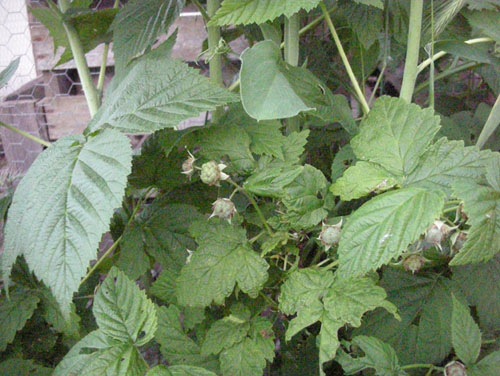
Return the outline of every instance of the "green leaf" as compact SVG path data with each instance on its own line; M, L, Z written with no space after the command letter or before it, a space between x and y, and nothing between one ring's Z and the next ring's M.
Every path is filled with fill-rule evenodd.
M214 110L218 106L237 100L235 96L228 91L219 87L182 62L165 58L165 50L168 46L162 48L166 42L158 48L142 57L129 67L123 77L115 77L116 83L112 93L108 93L107 99L89 125L87 131L92 132L103 127L110 126L127 133L136 134L152 133L158 130L169 127L174 129L181 122L190 118L198 116L201 112Z
M168 367L161 365L153 368L147 373L147 376L216 376L216 374L203 368L192 366L188 366L184 365Z
M185 4L184 0L165 1L163 0L134 0L129 2L120 10L112 27L114 34L114 41L113 48L116 64L117 71L121 72L129 62L132 59L141 55L155 43L160 35L167 33L170 27L179 15Z
M489 46L485 44L480 45L468 44L464 42L455 40L441 40L434 43L434 48L437 52L442 50L448 53L467 59L481 63L487 64L491 64L495 62L495 58L489 51Z
M304 167L302 166L291 167L284 165L277 167L266 167L252 174L244 183L244 188L249 192L264 197L282 198L284 194L284 188L293 182L303 171Z
M395 176L405 176L411 173L419 164L418 160L432 140L439 129L439 117L435 116L432 109L422 109L414 104L407 104L403 99L388 97L380 97L367 117L361 122L359 134L350 141L353 150L358 159L375 163L380 165Z
M42 305L44 319L58 332L64 333L67 336L72 339L80 339L80 318L77 314L75 305L73 303L70 308L71 309L70 313L69 320L64 317L62 313L59 305L49 289L45 287L39 291L42 299L41 307Z
M263 41L246 50L241 57L242 62L241 75L241 96L243 105L247 113L252 117L258 120L264 120L288 118L295 116L302 112L313 111L328 104L324 90L328 90L307 68L291 66L282 60L280 48L273 41Z
M484 10L482 11L470 11L462 12L471 26L478 29L485 35L493 39L498 43L500 40L500 26L498 22L498 10Z
M131 376L143 376L146 372L148 367L136 348L130 343L123 343L113 340L105 335L100 329L90 333L74 346L59 364L54 372L54 376L61 376L84 375L95 376L108 375Z
M331 179L335 182L340 178L349 167L354 165L356 161L356 156L355 156L351 146L348 144L343 147L340 151L336 153L332 164Z
M388 300L395 304L402 321L395 320L392 315L385 311L378 310L363 319L363 326L355 331L355 335L361 334L376 337L391 345L396 351L399 358L403 364L426 363L439 363L448 355L451 349L451 333L452 301L451 297L453 286L449 279L433 274L425 274L417 276L407 272L388 269L384 271L381 285L387 292Z
M378 8L383 9L384 7L383 1L381 0L354 0L356 3L368 5Z
M97 248L102 235L109 227L109 222L115 208L120 206L126 182L126 178L130 171L131 152L129 138L113 130L104 131L86 138L79 136L72 136L60 140L41 154L17 187L6 226L5 251L3 261L3 270L4 278L8 278L17 256L23 254L29 267L34 271L35 275L49 287L60 305L64 316L68 315L73 293L78 290L81 279L85 274L90 261L97 256Z
M12 358L4 361L0 363L0 374L4 376L48 376L52 375L53 370L36 364L31 360L27 360L19 358Z
M145 255L152 257L161 264L163 268L177 275L184 264L188 255L187 249L194 249L195 243L189 233L189 228L192 222L204 218L193 206L181 204L174 204L166 205L156 201L148 209L141 213L125 231L121 246L122 252L125 252L125 258L120 257L119 265L123 265L138 270L130 276L137 279L144 271L144 266L139 270L137 265L127 266L127 261L133 261L136 257L138 264ZM146 257L148 267L150 261Z
M1 299L0 310L0 352L6 351L7 345L13 341L16 335L17 331L22 329L26 323L26 322L33 314L40 300L37 296L27 291L16 291L10 295L10 299L5 297Z
M138 346L144 345L152 339L155 333L157 326L157 320L155 306L138 287L135 283L128 279L123 272L116 268L112 268L106 279L95 296L93 311L97 324L104 334L112 338L122 342L130 342Z
M474 321L470 313L468 306L463 304L453 296L452 300L453 304L451 327L452 344L456 354L460 360L464 362L465 365L469 366L475 363L479 355L481 347L481 333L478 326Z
M319 269L301 269L292 273L289 278L281 287L280 308L284 313L289 315L297 313L296 317L291 321L286 333L286 339L289 340L301 330L321 320L322 326L319 338L320 356L320 363L333 359L340 344L337 335L338 329L347 324L358 327L361 323L361 318L365 313L378 307L382 307L395 316L396 307L385 300L386 296L384 289L375 285L373 280L366 278L354 278L342 280L335 280L332 272Z
M463 247L450 263L450 265L460 265L487 261L493 258L500 250L500 191L498 188L500 185L500 177L497 170L500 166L500 155L495 154L495 162L489 165L486 172L487 182L483 180L476 181L470 180L466 182L457 182L454 186L455 194L464 201L464 210L467 214L469 218L467 223L471 225L466 242Z
M444 203L443 198L440 194L418 188L407 188L389 192L374 198L366 203L351 215L342 231L338 252L340 261L339 272L342 277L355 276L360 276L383 265L400 256L412 242L416 241L419 237L441 213Z
M314 8L319 4L320 0L299 0L283 2L278 2L271 0L224 0L220 8L216 14L211 20L209 25L216 25L221 26L235 24L233 25L255 23L260 24L274 19L282 15L289 17L303 9L308 11Z
M221 368L223 375L240 376L250 376L261 375L266 365L266 359L262 357L261 350L258 343L257 343L250 338L245 338L243 341L228 349L223 351L220 356Z
M400 376L407 375L407 373L401 369L398 358L394 349L389 345L374 337L362 336L353 337L352 343L361 349L365 355L361 357L353 358L344 353L335 359L340 363L347 375L355 374L367 368L374 368L377 375L388 376Z
M500 255L498 255L486 263L453 267L453 281L458 284L466 297L469 304L475 307L479 318L479 323L482 330L488 332L494 332L500 325ZM488 288L485 288L485 281L488 281Z
M263 154L275 157L280 160L284 160L284 156L282 148L287 139L281 132L281 126L280 122L275 121L263 123L262 122L246 125L244 128L250 137L251 141L250 149L251 149L253 153L261 155Z
M496 351L483 358L481 361L473 365L467 369L467 374L471 376L496 376L498 373L498 366L500 363L500 351Z
M304 152L307 141L310 131L308 130L304 130L300 132L294 132L287 136L285 144L283 148L283 152L286 164L296 164L300 162L301 157Z
M255 162L250 149L251 138L240 126L233 124L225 124L222 126L215 126L204 129L199 132L201 153L206 159L221 160L223 156L228 156L231 162L231 166L235 168L238 172L247 172L253 170Z
M393 175L379 165L369 162L360 161L355 165L351 167L330 187L330 191L334 194L338 196L344 201L348 201L366 196L371 193L379 193L390 189L396 185L400 184L400 178Z
M249 317L240 317L233 315L229 316L217 321L211 326L206 335L202 345L201 352L203 355L218 354L225 349L228 349L245 339L250 328Z
M324 199L328 182L322 172L314 167L309 165L305 165L301 173L289 184L284 189L283 202L287 209L287 213L284 216L285 220L289 221L292 227L299 229L305 229L313 227L325 219L328 213L324 206Z
M177 283L177 296L180 304L190 306L207 306L214 302L218 304L223 304L225 298L229 296L237 283L241 290L255 299L268 277L267 270L269 266L266 261L254 252L247 240L246 231L242 228L213 220L209 222L205 221L195 222L191 228L191 232L200 246L194 253L190 261L182 270Z
M378 39L383 32L384 28L384 19L383 6L379 7L367 6L369 5L373 5L374 1L356 0L356 4L351 1L346 1L340 2L339 13L343 14L349 25L355 33L358 40L363 46L365 49L369 49ZM377 1L379 4L381 1Z
M464 147L463 141L449 141L442 137L426 151L422 156L416 169L411 172L404 183L405 186L412 186L443 191L446 195L451 195L452 191L452 184L461 181L474 181L484 174L484 165L485 159L489 156L489 152L481 152L475 147Z
M219 367L216 358L212 357L208 357L201 355L201 347L183 331L181 320L181 312L175 305L170 305L168 308L164 307L158 307L158 329L155 336L155 340L161 345L161 352L170 365L186 365L199 366L213 371L217 371Z
M20 56L19 58L14 59L5 69L0 72L0 89L4 87L14 75L18 68L20 60Z

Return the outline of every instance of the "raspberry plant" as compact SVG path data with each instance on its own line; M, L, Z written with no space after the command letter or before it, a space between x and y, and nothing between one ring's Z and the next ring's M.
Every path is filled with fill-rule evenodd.
M7 213L0 321L0 374L111 375L323 375L373 373L380 375L446 374L495 375L500 365L498 346L500 287L498 278L500 242L500 156L494 132L499 122L498 81L499 1L263 0L192 1L207 21L210 80L171 56L176 32L157 47L157 38L167 33L186 1L132 0L107 11L89 11L90 0L61 0L33 13L50 28L58 44L66 48L64 59L74 58L93 118L83 135L67 137L47 147L18 185ZM100 41L113 42L116 76L101 101L102 82L94 85L83 55ZM481 90L468 87L466 105L492 103L485 116L454 108L450 93L465 70L482 82ZM250 46L242 53L239 73L227 87L221 74L232 36L244 34ZM180 122L208 111L212 117L204 127L176 130ZM139 153L133 153L127 135L151 134ZM101 239L108 231L115 243L98 255ZM384 96L391 79L401 95ZM15 62L0 77L0 85L11 77ZM44 344L43 350L29 343L32 337ZM372 71L374 86L367 92Z

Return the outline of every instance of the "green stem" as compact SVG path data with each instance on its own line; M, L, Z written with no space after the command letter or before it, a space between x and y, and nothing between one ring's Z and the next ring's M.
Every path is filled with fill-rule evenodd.
M41 145L46 147L50 147L51 143L39 138L24 131L20 130L13 126L0 122L0 126L10 130L24 137Z
M102 256L92 267L80 283L80 285L83 285L93 274L101 265L105 259L107 259L116 249L120 243L122 239L121 235L106 251Z
M299 14L295 14L289 18L285 18L284 39L284 61L293 66L298 66L300 49L299 43L300 37L299 33L300 29L300 18ZM300 119L296 116L291 118L287 119L286 134L291 134L291 133L300 131Z
M436 82L447 77L465 70L476 67L482 64L483 63L472 62L468 62L457 67L450 69L447 70L441 73L434 76L434 82ZM414 91L414 94L416 94L423 90L429 86L429 81L426 81L417 86Z
M430 368L438 370L442 370L442 368L440 367L438 367L432 364L409 364L411 365L402 366L401 369L404 370L414 369L423 368Z
M107 61L109 53L109 47L110 49L109 43L105 43L102 57L102 61L96 90L97 88L100 102L102 99L102 95L103 93L106 74L107 65ZM120 2L120 0L115 0L115 2L113 6L114 9L118 9Z
M321 269L324 270L330 270L335 267L339 265L339 260L337 260L335 261L323 268Z
M212 56L209 65L210 79L219 86L223 87L224 85L222 71L222 58L220 54L216 52L221 38L220 28L217 26L207 26L208 40L208 46ZM207 0L207 13L210 18L214 16L220 6L220 0ZM223 107L218 107L212 114L212 119L215 123L223 116Z
M201 3L197 0L191 0L192 2L197 8L201 14L205 22L206 23L208 23L210 21L210 17Z
M417 74L421 73L424 70L433 62L448 54L445 51L441 51L434 54L430 57L422 62L418 65ZM493 42L493 39L485 37L481 38L477 38L468 40L464 42L464 43L472 45L473 44L482 43Z
M239 191L245 195L252 205L256 211L256 212L264 227L270 236L274 236L274 234L272 230L268 224L256 201L255 200L246 190L231 179L227 179L226 181L232 185Z
M499 95L492 109L483 129L482 130L477 142L476 145L479 149L481 149L500 124L500 95Z
M358 100L362 108L364 114L366 115L370 110L368 103L365 97L355 76L351 66L344 50L329 13L324 3L322 1L320 4L324 16L331 33L340 55Z
M434 60L431 60L429 79L429 107L433 109L435 105L435 69ZM431 0L431 38L430 55L431 57L435 54L434 47L435 29L434 18L434 0ZM418 71L417 74L418 76Z
M410 12L409 29L407 43L407 50L403 80L400 97L407 102L411 103L414 91L418 70L418 64L422 24L423 4L424 0L411 0Z
M88 67L83 47L77 31L71 23L64 21L63 23L78 73L86 99L91 117L93 117L98 110L100 105L100 101L98 92L92 80L89 67ZM59 0L59 6L62 13L64 13L69 9L70 5L69 0Z

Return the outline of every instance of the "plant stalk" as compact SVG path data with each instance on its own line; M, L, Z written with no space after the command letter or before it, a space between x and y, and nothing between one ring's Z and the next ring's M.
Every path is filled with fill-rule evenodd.
M329 13L324 3L322 1L320 4L324 16L331 33L340 55L354 90L357 98L362 108L364 114L366 115L370 110L368 103L365 97L355 76L351 66L344 50Z
M0 122L0 126L10 130L11 131L16 133L28 139L41 145L46 147L50 147L51 143L44 140L33 135L29 133L16 128L16 127Z
M420 46L423 10L423 0L411 0L410 12L409 29L407 43L407 49L404 74L400 96L405 102L411 103L413 96L418 70L418 63Z
M217 26L207 26L208 40L208 46L212 56L209 65L210 79L217 85L223 87L224 85L222 71L222 57L217 51L217 50L221 36L220 28ZM207 13L209 17L213 17L219 8L220 6L220 0L207 0ZM223 113L223 108L218 106L212 114L212 119L215 123L220 119Z
M77 31L73 25L66 21L63 21L63 25L65 29L70 46L83 89L86 99L91 117L93 117L100 107L100 100L98 92L92 80L89 67L88 67L83 47ZM59 6L62 13L64 13L69 9L70 5L68 0L59 0Z
M300 32L300 18L299 14L294 14L289 18L285 18L284 39L284 58L285 62L297 68L299 61L300 47L299 43L300 39L299 30ZM286 134L289 134L300 131L300 119L296 116L286 120L287 125L286 128Z
M478 139L476 146L480 149L482 148L489 138L495 131L500 124L500 95L499 95L492 109L483 129L482 130Z
M452 75L481 65L483 63L472 62L468 62L457 67L449 69L438 74L434 76L434 82L436 82L447 77ZM414 91L414 94L416 94L423 90L429 86L429 81L425 81L417 86Z

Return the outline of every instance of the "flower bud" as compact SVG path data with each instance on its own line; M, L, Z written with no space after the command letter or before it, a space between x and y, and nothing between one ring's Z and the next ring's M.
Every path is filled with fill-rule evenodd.
M325 251L327 251L333 246L339 244L341 233L342 219L338 224L334 225L327 225L323 223L321 232L318 238L325 247Z
M227 220L231 224L231 220L237 212L236 208L233 202L226 198L218 198L213 204L213 212L210 216L209 219L213 217L218 217L222 219Z
M461 363L457 361L453 361L449 363L444 367L444 375L447 376L467 376L466 367Z
M422 256L418 254L411 254L403 260L403 265L405 269L405 270L410 271L414 274L417 272L425 265L426 259Z
M448 226L442 221L436 220L426 232L425 236L424 241L427 245L434 246L441 250L442 250L441 245L442 241L446 239L452 229L452 228Z
M188 151L189 156L188 159L185 160L182 165L182 174L185 174L190 180L194 172L194 163L196 160L196 158Z
M222 172L227 166L223 164L218 164L214 161L210 161L203 164L201 170L200 177L203 183L213 186L220 186L219 182L222 180L227 180L230 176Z

